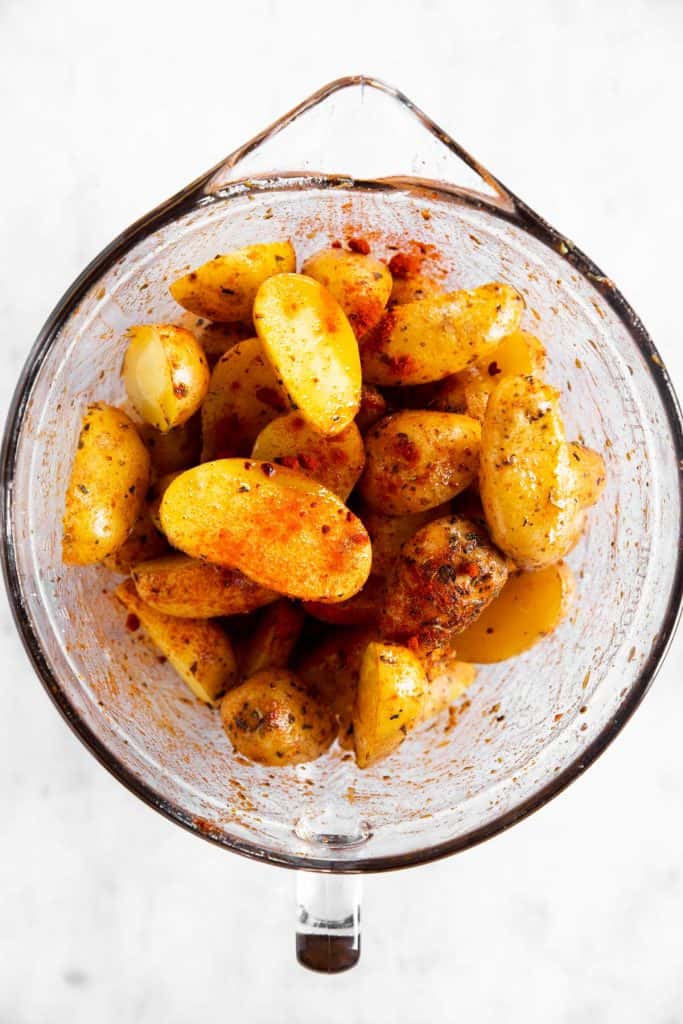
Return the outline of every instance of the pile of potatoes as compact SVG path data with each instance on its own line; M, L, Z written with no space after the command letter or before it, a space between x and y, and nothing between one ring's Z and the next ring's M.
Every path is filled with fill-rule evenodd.
M318 757L337 739L363 769L392 753L414 726L451 705L474 680L475 663L495 662L519 654L555 628L566 612L574 583L563 560L583 531L587 508L598 499L605 478L601 455L565 438L557 390L543 381L545 353L540 341L520 328L525 305L518 291L503 282L447 293L400 252L386 265L362 246L332 247L309 257L298 274L290 242L271 242L220 255L172 283L170 293L185 311L176 322L131 327L121 373L136 421L122 410L96 402L85 412L65 501L62 559L69 565L104 564L128 578L115 589L131 629L142 628L200 701L220 705L224 729L238 753L264 765L294 764Z

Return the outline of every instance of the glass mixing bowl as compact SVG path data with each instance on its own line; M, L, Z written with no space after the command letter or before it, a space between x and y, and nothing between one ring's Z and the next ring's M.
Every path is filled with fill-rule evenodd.
M298 947L300 961L321 970L340 970L356 961L359 949L358 874L416 865L465 849L503 830L546 802L589 766L619 731L648 689L672 636L681 600L681 418L665 368L638 318L614 286L580 251L522 203L402 95L379 81L356 76L332 83L119 237L83 272L55 309L27 360L7 423L2 462L4 569L16 621L37 673L66 720L94 754L119 780L163 815L210 841L267 863L300 869ZM580 437L607 457L607 487L579 546L569 557L579 584L573 614L555 633L515 660L482 668L461 715L426 724L386 761L361 773L350 756L337 749L315 763L273 770L235 758L216 713L190 698L177 676L144 643L132 638L112 597L113 576L102 568L65 568L60 561L61 513L67 479L84 406L95 398L117 403L125 397L120 375L125 329L138 321L172 319L180 314L168 291L168 281L219 252L252 242L291 237L301 258L331 241L361 233L380 257L413 238L433 245L450 259L448 285L467 288L489 280L506 280L525 294L528 327L541 336L549 351L548 379L564 389L563 410L569 438Z

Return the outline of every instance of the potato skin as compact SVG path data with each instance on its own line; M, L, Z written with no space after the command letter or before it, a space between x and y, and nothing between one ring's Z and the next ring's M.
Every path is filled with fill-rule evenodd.
M375 630L364 628L337 628L332 630L322 642L299 658L294 669L307 686L313 687L323 701L330 709L336 721L340 746L345 749L353 749L353 714L362 659L368 642L380 639Z
M95 403L88 408L84 416L65 497L63 524L62 557L66 565L88 565L101 561L122 546L140 515L149 483L150 457L131 419L120 410L103 403Z
M196 413L207 392L209 381L209 369L203 349L191 331L171 324L148 324L131 327L128 332L129 343L124 357L122 374L129 399L143 420L162 433L182 425Z
M477 475L481 426L471 417L448 413L411 410L405 410L386 418L372 428L366 437L366 467L359 486L360 495L368 505L386 514L399 515L415 513L437 506L454 497L468 486Z
M394 277L388 306L403 305L444 294L443 288L437 280L421 273L416 273L401 277Z
M362 506L358 513L366 528L370 537L372 546L372 574L384 577L390 572L399 557L403 544L411 538L421 527L434 520L449 515L451 511L450 502L416 513L399 516L386 515L367 506Z
M285 599L279 599L268 607L260 616L258 623L242 648L240 658L240 669L243 676L249 677L264 669L285 668L300 636L305 620L305 614L300 607Z
M386 265L369 255L331 248L320 251L308 258L303 265L302 273L316 280L332 294L346 315L357 337L361 337L380 321L392 290L392 276Z
M136 564L149 560L159 558L169 552L169 546L163 534L159 532L152 518L148 507L143 507L142 511L126 540L117 550L103 560L103 564L113 571L127 575Z
M604 489L606 480L606 473L604 460L600 453L577 442L571 442L568 446L570 458L570 465L574 471L575 479L577 483L578 499L580 506L585 509L597 503Z
M214 704L225 691L237 681L237 668L232 646L228 637L217 624L201 619L179 618L163 614L147 605L139 596L132 580L126 580L115 590L115 595L128 611L138 620L153 643L168 660L196 697L205 703Z
M463 369L485 355L490 348L518 326L524 305L522 297L511 286L495 282L467 291L459 291L393 307L361 342L361 354L364 380L382 386L420 384L440 380Z
M386 400L379 390L373 385L363 383L361 390L360 405L355 421L362 435L387 414L388 409Z
M214 366L218 359L237 343L246 340L254 335L254 328L250 320L230 323L224 323L214 322L187 312L179 319L179 325L191 331L201 346L210 367Z
M357 764L361 768L366 768L389 755L402 743L406 735L422 719L428 686L424 671L417 657L407 648L398 645L371 641L363 654L353 718L353 733Z
M250 320L257 289L271 275L295 271L296 257L291 243L287 241L251 245L218 256L174 281L170 288L173 298L182 306L196 315L213 321L230 322Z
M186 469L199 461L201 449L201 423L199 415L195 415L183 424L165 433L157 430L149 424L142 424L139 429L140 435L150 453L152 476L157 478Z
M491 544L484 530L476 524L455 515L431 522L422 528L403 546L400 557L387 581L386 599L380 621L381 634L396 640L418 645L424 648L448 646L455 635L467 627L500 592L507 578L507 567L504 559Z
M133 568L132 575L138 595L151 607L165 614L185 618L209 618L248 613L277 600L277 593L260 586L236 569L214 565L173 552L164 557L140 563Z
M335 728L331 713L306 688L295 674L282 668L273 668L259 671L226 694L221 705L221 716L224 728L236 751L245 757L260 764L275 767L297 764L313 760L326 751L334 740Z

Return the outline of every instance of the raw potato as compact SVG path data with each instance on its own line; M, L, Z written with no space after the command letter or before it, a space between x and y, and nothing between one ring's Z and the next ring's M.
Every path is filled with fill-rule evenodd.
M212 373L208 392L201 411L203 444L202 461L238 455L249 455L259 432L271 421L288 410L288 403L258 339L254 337L235 345L218 361Z
M308 258L303 265L302 273L316 280L332 294L346 315L358 339L378 323L382 316L392 291L392 277L386 265L370 255L332 248L321 251Z
M271 463L238 459L228 459L202 464L174 480L163 496L160 513L163 530L173 546L192 556L241 569L248 577L286 596L312 600L342 601L359 591L369 575L371 560L371 542L360 520L344 506L334 494L317 483L292 470Z
M394 278L389 302L390 306L407 304L443 294L443 289L438 281L420 273L416 273L403 278Z
M123 574L128 574L135 565L144 561L161 557L169 551L169 546L165 538L158 530L151 516L148 508L144 507L126 540L117 550L103 560L103 564L113 571Z
M559 408L559 391L531 377L508 377L499 383L490 396L482 431L480 470L480 494L492 539L520 568L533 569L552 564L566 555L580 535L584 519L579 500L579 480L573 469Z
M606 478L605 463L601 455L596 451L577 442L573 442L568 445L570 457L570 464L573 468L577 483L579 504L585 509L595 504L599 499L604 489Z
M187 618L208 618L248 613L276 600L277 594L260 586L236 569L214 565L175 553L139 564L131 572L139 596L150 606L168 615Z
M201 345L210 366L214 365L217 360L236 344L249 338L255 334L252 322L218 323L212 322L202 317L198 317L188 312L180 318L179 325L184 327L191 331Z
M129 399L145 423L164 433L185 423L197 411L205 396L209 385L209 369L203 349L191 331L169 324L151 324L132 327L128 330L129 343L124 357L122 374Z
M261 283L273 275L294 272L296 265L296 257L291 243L287 241L251 245L216 257L175 281L169 288L173 297L184 308L201 317L220 322L249 321L255 297Z
M476 669L474 665L458 659L453 655L444 657L431 676L428 672L428 685L423 714L424 719L432 718L448 708L458 700L472 684L476 677Z
M386 514L399 515L420 512L449 500L469 486L478 470L481 427L478 422L470 417L455 414L429 411L406 410L388 417L375 425L366 437L366 468L359 486L360 495L370 506Z
M101 561L122 546L141 513L149 481L150 457L132 421L120 410L103 403L95 403L88 408L84 416L65 497L63 524L62 557L66 565L88 565Z
M318 481L345 501L353 489L363 470L365 457L363 441L357 426L353 422L341 432L331 437L324 437L317 433L309 426L298 412L293 412L269 422L257 437L252 452L253 458L268 461L273 461L296 470Z
M162 499L165 492L168 487L184 470L177 471L168 473L157 480L149 489L147 497L147 505L150 517L156 529L163 534L163 529L160 518L160 508Z
M387 414L387 403L380 391L374 385L363 384L361 388L360 406L355 421L360 431L364 433Z
M415 642L426 649L449 644L453 636L471 624L500 592L507 578L506 562L490 543L484 530L476 524L455 515L429 523L423 527L403 546L400 557L387 581L386 599L380 621L382 634L394 639Z
M566 564L558 563L534 572L522 572L511 575L499 595L466 630L459 634L456 640L458 658L466 662L495 663L517 655L528 649L555 629L567 613L574 590L573 574Z
M362 340L361 351L364 380L383 386L420 384L440 380L463 369L484 356L489 349L518 326L524 306L523 298L508 284L490 283L469 291L464 290L396 306L386 314L374 330Z
M331 713L304 686L295 674L281 668L272 668L258 672L228 693L223 700L221 707L221 718L226 732L237 752L255 762L272 767L297 764L315 759L327 750L334 738L335 728Z
M304 602L305 612L321 621L342 626L371 626L377 622L384 597L384 581L376 576L370 576L364 587L356 594L344 602L327 603L317 602Z
M361 388L361 371L358 345L350 324L340 306L330 293L312 278L294 274L281 274L264 282L257 295L254 306L254 322L265 351L292 403L315 430L324 435L336 434L348 426L358 412Z
M306 685L314 687L333 714L338 725L338 737L341 748L353 750L353 715L363 654L369 642L378 639L376 632L368 629L334 629L326 639L298 661L296 672Z
M370 536L372 547L372 573L381 576L386 576L393 567L399 556L403 545L423 526L435 519L447 516L451 510L449 502L421 512L400 516L385 515L365 506L358 512Z
M164 433L147 424L140 425L140 435L150 453L152 471L157 478L186 469L198 462L201 450L201 423L199 415L195 415L182 425Z
M428 686L427 678L419 661L409 649L393 644L370 642L363 655L353 720L354 742L358 766L363 769L386 757L400 745L407 734L422 719Z
M300 607L285 599L279 599L263 612L255 629L243 647L240 659L240 668L243 676L248 677L264 669L285 667L299 639L305 619L305 614Z
M142 626L152 642L168 660L196 697L206 703L212 704L236 682L236 663L230 639L217 624L201 619L178 618L164 614L150 607L139 596L132 581L127 580L115 590L115 595L128 611Z

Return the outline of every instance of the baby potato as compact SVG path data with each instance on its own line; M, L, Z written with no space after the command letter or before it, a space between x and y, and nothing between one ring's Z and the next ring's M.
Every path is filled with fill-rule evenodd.
M251 338L234 346L218 361L212 373L208 392L201 411L203 445L202 450L202 461L238 455L249 455L256 437L270 421L288 410L288 403L258 338Z
M177 471L168 473L155 481L150 488L147 495L147 508L152 522L157 531L163 534L163 529L160 518L160 508L163 495L171 482L179 476L184 470Z
M362 384L359 409L355 421L359 430L363 434L387 413L387 402L381 393L374 385Z
M300 607L285 599L280 599L268 607L262 614L256 627L245 643L241 653L240 666L243 676L249 677L264 669L285 667L299 639L305 619L305 614Z
M581 532L583 519L579 498L579 482L573 469L559 408L559 391L531 377L507 377L500 381L489 397L482 433L480 469L480 494L492 540L522 569L542 568L559 560L571 549Z
M369 642L362 659L353 719L354 744L358 766L363 769L386 757L401 745L407 733L422 719L428 687L426 676L420 662L410 650L395 644Z
M218 256L174 281L170 288L173 298L184 308L201 317L220 322L248 321L251 317L255 296L261 284L272 275L294 272L296 265L296 257L291 243L287 241L251 245Z
M152 473L157 478L186 469L199 461L201 449L201 423L199 415L195 415L183 424L164 433L147 424L142 424L139 429L140 435L150 453Z
M62 557L65 564L86 565L101 561L122 546L141 513L149 481L150 457L132 421L120 410L103 403L96 403L88 407L84 416L65 497L65 509L63 519Z
M331 437L325 437L317 433L309 426L298 412L293 412L273 420L265 426L256 439L252 452L252 458L276 462L298 471L318 481L345 501L353 489L362 472L365 460L363 441L357 426L352 422L341 432Z
M189 555L240 569L255 581L286 596L310 600L343 601L361 589L369 574L371 559L370 540L360 520L328 489L291 469L265 462L229 458L204 464L187 471L171 483L163 496L160 512L162 527L171 544Z
M443 289L437 280L421 273L416 273L400 278L394 277L388 306L403 305L444 294Z
M423 712L424 720L434 717L453 704L463 695L476 678L476 669L474 665L464 661L456 660L455 651L432 666L432 674L427 673L428 685Z
M197 317L188 312L180 318L179 325L191 331L202 347L209 366L213 366L222 355L236 344L253 336L254 332L253 324L249 322L219 323L212 322L202 317Z
M498 596L469 627L459 634L456 641L458 658L465 662L492 663L502 661L522 653L554 630L568 612L574 590L573 574L566 564L558 563L537 571L512 573Z
M348 426L358 412L361 388L361 367L357 341L344 312L330 293L312 278L295 274L281 274L264 282L257 294L254 305L254 322L265 351L293 405L317 432L327 435L337 434Z
M384 593L384 582L379 576L370 576L363 588L350 598L345 601L332 603L316 602L304 602L304 608L307 613L320 621L343 626L371 626L377 622Z
M139 595L149 606L165 614L185 618L208 618L248 613L276 600L277 594L260 586L237 569L215 565L174 553L167 556L140 563L133 568L132 577Z
M385 637L416 643L426 649L450 644L453 636L468 627L501 591L508 575L505 561L491 544L484 530L476 524L455 515L433 521L420 529L403 546L400 557L387 579L386 596L380 619L380 630Z
M209 385L209 369L203 350L191 331L169 324L151 324L132 327L128 330L129 343L124 357L122 373L127 393L132 404L143 420L162 433L184 424L197 411L205 396Z
M303 265L302 273L318 281L337 301L346 315L357 337L361 337L381 319L392 290L392 277L386 265L370 255L331 248L320 251L308 258Z
M221 716L224 728L236 751L243 756L260 764L272 767L297 764L315 759L327 750L334 739L335 728L331 712L309 692L295 674L282 668L270 668L258 672L226 694L221 705Z
M477 474L481 428L478 422L470 417L455 414L429 411L405 410L386 418L375 425L366 437L366 466L358 490L366 503L384 514L399 515L420 512L443 503L467 488Z
M126 580L115 590L115 595L134 619L142 626L152 642L167 659L197 698L205 703L214 704L221 695L235 683L237 676L235 657L229 638L217 624L201 619L179 618L164 614L146 604L139 596L132 580Z
M361 342L361 354L364 380L381 386L421 384L440 380L463 369L484 356L490 348L518 326L524 305L521 295L511 286L499 283L490 283L469 291L463 290L393 307Z
M571 442L568 446L570 458L570 464L573 468L578 492L578 500L581 508L585 509L590 507L598 501L604 489L606 478L605 464L601 454L577 442Z
M147 507L143 507L140 514L127 538L119 548L103 560L103 564L113 571L123 574L128 574L135 565L144 561L158 558L165 554L169 551L169 546L165 538L156 527Z
M360 508L358 513L366 528L370 537L372 546L372 574L382 577L386 576L397 560L403 545L418 529L435 519L447 516L452 511L449 502L431 509L416 513L400 516L386 515L367 506Z

